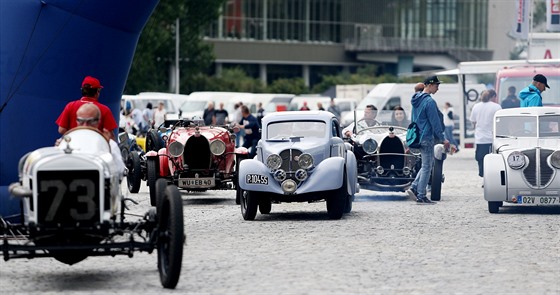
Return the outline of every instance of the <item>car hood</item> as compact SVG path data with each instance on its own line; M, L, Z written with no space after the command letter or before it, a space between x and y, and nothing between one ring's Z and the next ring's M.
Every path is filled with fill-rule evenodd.
M521 150L525 150L537 148L541 148L555 150L559 150L560 144L560 138L496 138L493 145L493 148L501 152Z
M221 127L205 126L198 126L200 127L195 127L179 128L173 131L170 140L173 141L178 141L184 144L190 137L198 134L207 138L208 140L221 139L225 141L229 139L229 133L226 129Z

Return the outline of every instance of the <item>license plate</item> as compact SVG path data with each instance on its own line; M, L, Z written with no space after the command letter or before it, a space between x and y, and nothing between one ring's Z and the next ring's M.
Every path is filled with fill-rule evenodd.
M526 205L555 205L560 204L560 197L537 196L536 196L519 196L518 199L517 203L519 204Z
M180 187L189 188L207 188L214 187L215 185L215 179L213 178L183 178L179 179L179 185Z
M247 174L245 178L246 183L249 184L259 184L268 185L268 176L264 175L251 174Z

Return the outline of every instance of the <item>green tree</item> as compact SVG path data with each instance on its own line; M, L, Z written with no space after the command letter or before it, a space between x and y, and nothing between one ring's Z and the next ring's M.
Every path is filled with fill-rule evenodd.
M267 88L267 92L274 93L289 93L297 95L309 93L309 90L302 78L291 78L289 79L278 79L272 82Z
M165 92L169 91L170 68L175 62L175 27L176 19L179 18L180 50L180 93L189 93L193 91L191 81L200 81L200 74L205 73L214 60L212 45L202 43L202 33L207 26L219 16L219 9L226 0L161 0L141 34L125 88L125 93L134 94L144 91L158 91Z

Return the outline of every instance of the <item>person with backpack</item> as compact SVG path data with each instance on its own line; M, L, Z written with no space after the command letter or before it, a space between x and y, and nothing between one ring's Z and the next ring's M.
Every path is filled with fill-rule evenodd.
M450 143L445 137L441 114L434 99L430 96L438 91L440 82L437 76L432 76L424 79L424 90L413 95L411 100L412 108L412 120L418 127L420 138L420 149L422 164L421 168L412 184L410 188L406 191L410 198L419 203L434 203L426 197L428 183L434 161L434 145L438 143L443 143L446 150L450 148Z

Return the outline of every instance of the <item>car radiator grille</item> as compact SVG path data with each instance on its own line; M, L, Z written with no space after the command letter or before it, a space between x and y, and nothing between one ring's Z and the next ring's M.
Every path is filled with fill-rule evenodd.
M82 171L39 171L37 176L38 194L38 220L40 224L47 225L73 226L78 222L82 225L92 225L100 220L100 195L99 172L96 170L84 170Z
M303 153L299 150L293 149L288 149L283 151L279 154L282 159L282 163L280 169L281 169L287 172L293 172L299 169L300 169L297 159Z
M211 154L208 140L203 136L197 137L192 135L187 141L185 145L183 155L184 159L184 163L188 165L189 169L196 170L208 170L211 166L212 156Z
M540 189L538 188L543 188L549 185L554 175L554 169L548 165L547 158L555 151L544 149L534 149L530 150L523 151L523 153L528 159L528 163L527 167L523 171L523 175L528 184L533 188Z

